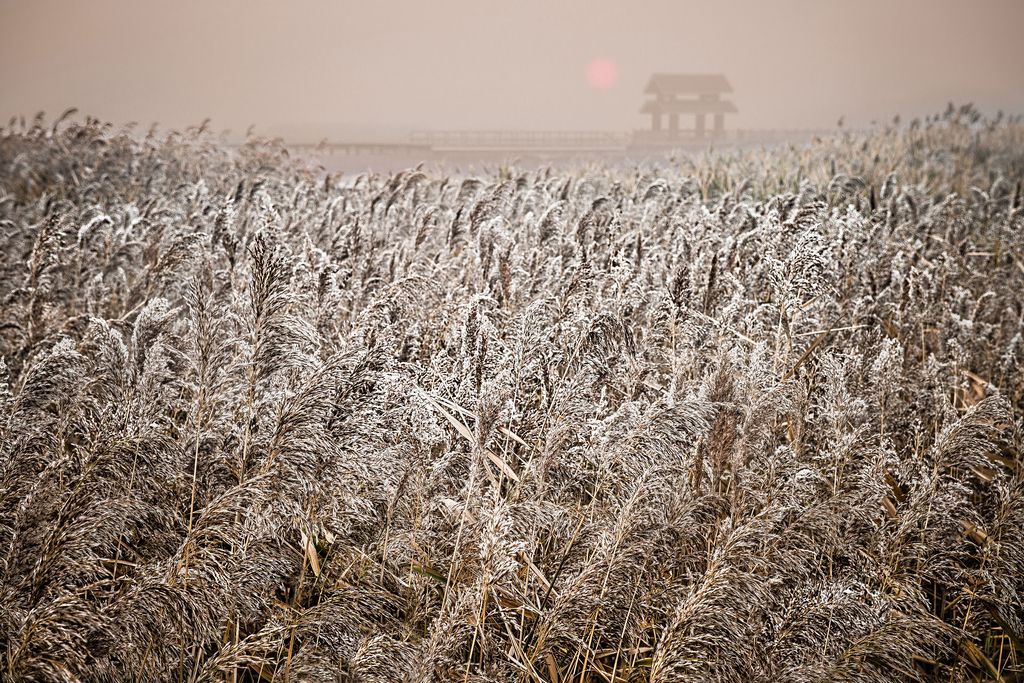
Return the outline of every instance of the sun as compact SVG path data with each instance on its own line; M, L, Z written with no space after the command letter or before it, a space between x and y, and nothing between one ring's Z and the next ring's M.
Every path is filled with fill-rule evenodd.
M611 88L615 83L617 79L617 67L611 60L604 58L594 58L588 63L586 71L586 76L588 84L593 88L601 90L605 90Z

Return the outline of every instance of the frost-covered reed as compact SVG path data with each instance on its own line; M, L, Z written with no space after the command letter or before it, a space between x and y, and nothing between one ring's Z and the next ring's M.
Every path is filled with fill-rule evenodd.
M0 133L0 675L2 681L803 681L1016 680L1024 666L1024 477L1020 453L1024 410L1024 126L1016 119L986 119L967 107L909 125L766 151L723 153L635 167L499 168L465 180L423 169L343 180L309 170L271 142L221 149L201 130L137 140L100 122L12 124Z

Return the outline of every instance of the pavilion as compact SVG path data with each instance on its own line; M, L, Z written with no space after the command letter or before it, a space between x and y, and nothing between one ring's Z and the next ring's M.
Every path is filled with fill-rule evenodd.
M718 74L653 74L644 91L644 95L653 96L641 107L640 112L651 116L651 131L639 131L643 139L653 142L663 140L667 142L687 138L703 139L707 137L706 117L710 115L714 118L710 136L721 137L724 131L724 115L738 111L733 103L722 99L722 95L733 91L725 76ZM695 127L691 130L681 130L679 124L679 114L695 115ZM662 117L667 117L667 129L663 128Z

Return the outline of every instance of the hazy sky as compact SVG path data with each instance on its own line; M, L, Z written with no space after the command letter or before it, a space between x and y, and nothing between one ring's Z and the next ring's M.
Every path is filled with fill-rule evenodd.
M144 0L0 0L0 117L45 111L52 117L71 106L106 120L181 127L212 117L214 128L242 130L253 123L260 132L293 138L398 137L419 128L634 129L649 125L638 111L646 81L652 72L722 72L731 80L739 113L726 121L732 127L831 127L842 114L851 125L938 112L950 101L973 102L986 111L1024 112L1024 0L764 0L734 1L480 0L356 1L346 0L178 0L157 3ZM586 80L587 65L601 57L617 66L617 81L608 89L593 88Z

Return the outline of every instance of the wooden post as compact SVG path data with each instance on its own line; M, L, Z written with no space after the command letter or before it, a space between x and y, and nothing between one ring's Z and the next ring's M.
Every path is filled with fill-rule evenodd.
M677 134L679 129L679 114L674 112L669 114L669 129L673 134Z
M714 116L714 135L719 138L724 132L724 113L716 113Z
M697 138L704 138L705 134L705 113L698 113L696 116L696 134Z
M661 131L661 113L657 111L652 112L652 131Z

